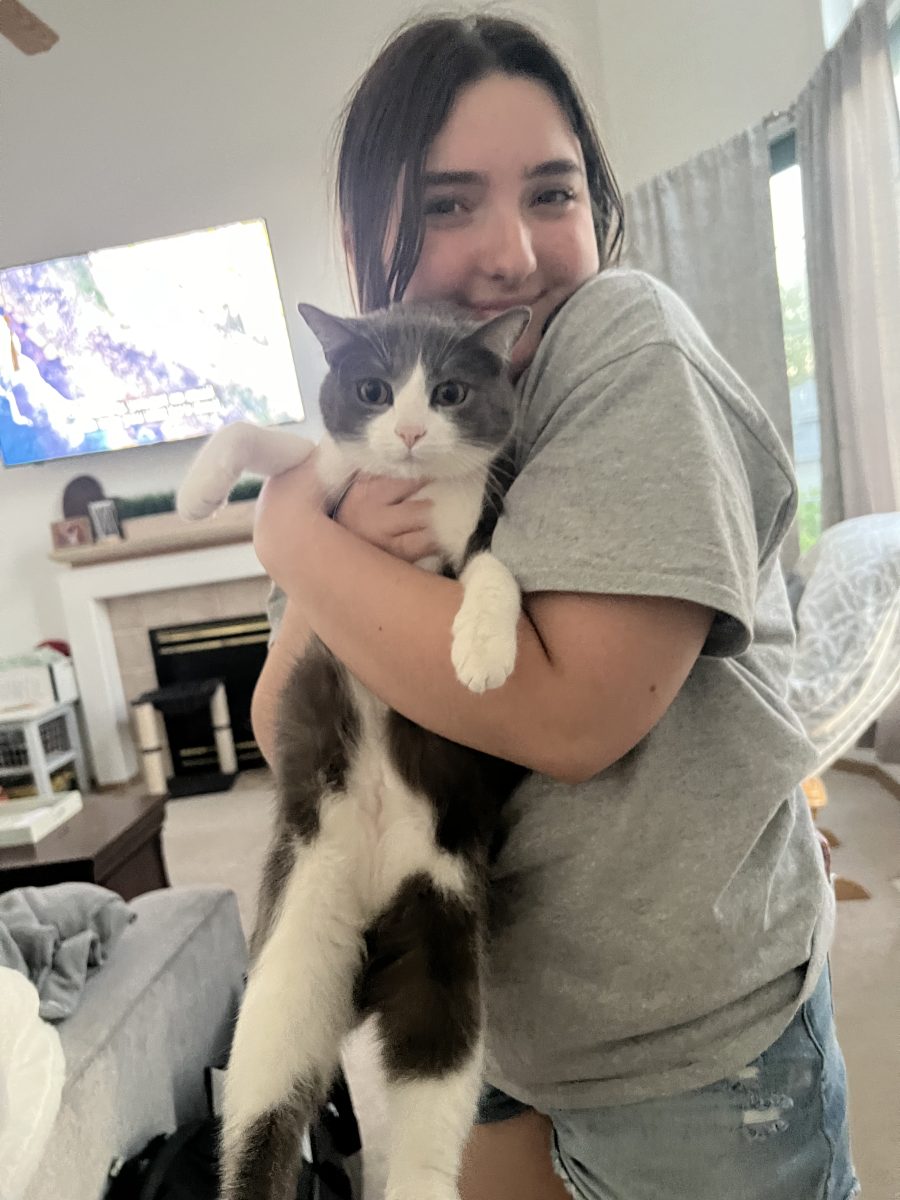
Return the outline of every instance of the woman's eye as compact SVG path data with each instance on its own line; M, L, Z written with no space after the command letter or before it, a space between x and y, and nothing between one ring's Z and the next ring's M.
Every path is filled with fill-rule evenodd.
M438 385L433 391L431 400L434 405L442 407L458 406L464 402L468 393L467 385L453 381L448 381Z
M435 196L426 200L424 212L426 217L457 217L465 214L467 210L465 202L457 196Z
M534 203L538 205L558 206L562 206L575 199L575 192L570 188L553 188L551 189L545 189L535 195L534 199Z
M360 381L357 385L357 394L364 404L375 406L383 406L389 404L392 399L392 392L390 386L380 379L371 378Z

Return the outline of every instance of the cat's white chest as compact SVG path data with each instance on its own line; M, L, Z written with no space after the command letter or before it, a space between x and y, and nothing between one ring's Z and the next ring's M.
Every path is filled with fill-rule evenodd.
M445 886L459 890L465 886L462 864L435 845L435 816L433 806L426 797L411 790L398 773L387 747L388 708L352 677L350 684L361 725L344 793L325 803L322 832L326 840L333 839L334 850L353 863L352 873L359 904L370 919L388 905L404 879L419 871L426 871Z
M472 533L479 523L483 503L484 479L461 481L436 481L427 485L421 492L421 497L433 501L432 526L437 541L446 555L458 569Z

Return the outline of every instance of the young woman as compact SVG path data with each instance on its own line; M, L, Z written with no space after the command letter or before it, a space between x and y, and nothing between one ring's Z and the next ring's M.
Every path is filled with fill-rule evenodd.
M281 685L311 629L387 704L441 735L529 766L533 772L513 800L514 826L492 882L495 907L488 986L488 1072L460 1181L464 1200L545 1200L572 1195L590 1200L845 1200L857 1190L849 1155L843 1065L833 1028L827 962L834 907L800 782L813 766L810 749L784 697L793 632L777 551L797 505L791 465L763 411L675 296L655 279L613 265L622 235L622 201L584 105L559 59L533 32L513 21L479 17L421 20L394 37L361 82L346 113L339 163L339 201L349 261L362 310L414 299L449 300L485 317L524 302L535 314L513 357L521 403L516 472L492 545L525 592L516 671L503 687L477 697L458 684L450 660L450 627L460 599L459 584L411 565L430 551L427 508L404 482L359 480L330 519L310 464L268 483L260 504L256 550L282 594L277 634L254 699L254 726L268 753Z

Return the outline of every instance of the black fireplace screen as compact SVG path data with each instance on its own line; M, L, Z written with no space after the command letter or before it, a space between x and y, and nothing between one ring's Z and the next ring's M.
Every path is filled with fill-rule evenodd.
M239 771L264 766L264 760L254 738L250 720L251 697L265 660L270 630L268 619L263 613L244 617L207 621L150 630L149 634L159 686L210 679L221 679L225 686ZM209 773L218 769L218 761L208 712L194 715L164 718L175 776Z

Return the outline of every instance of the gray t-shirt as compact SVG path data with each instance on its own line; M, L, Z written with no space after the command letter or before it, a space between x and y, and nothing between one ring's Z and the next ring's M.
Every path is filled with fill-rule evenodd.
M511 800L512 830L494 872L487 988L487 1080L542 1111L632 1102L703 1086L742 1068L778 1037L819 978L831 939L834 908L800 780L815 766L812 750L785 699L794 632L777 550L796 509L796 490L789 458L759 404L712 346L684 304L667 287L639 271L605 270L582 287L555 317L520 384L521 420L515 477L492 546L526 592L547 591L668 596L702 603L717 611L704 651L663 719L631 752L588 782L571 787L534 773Z

